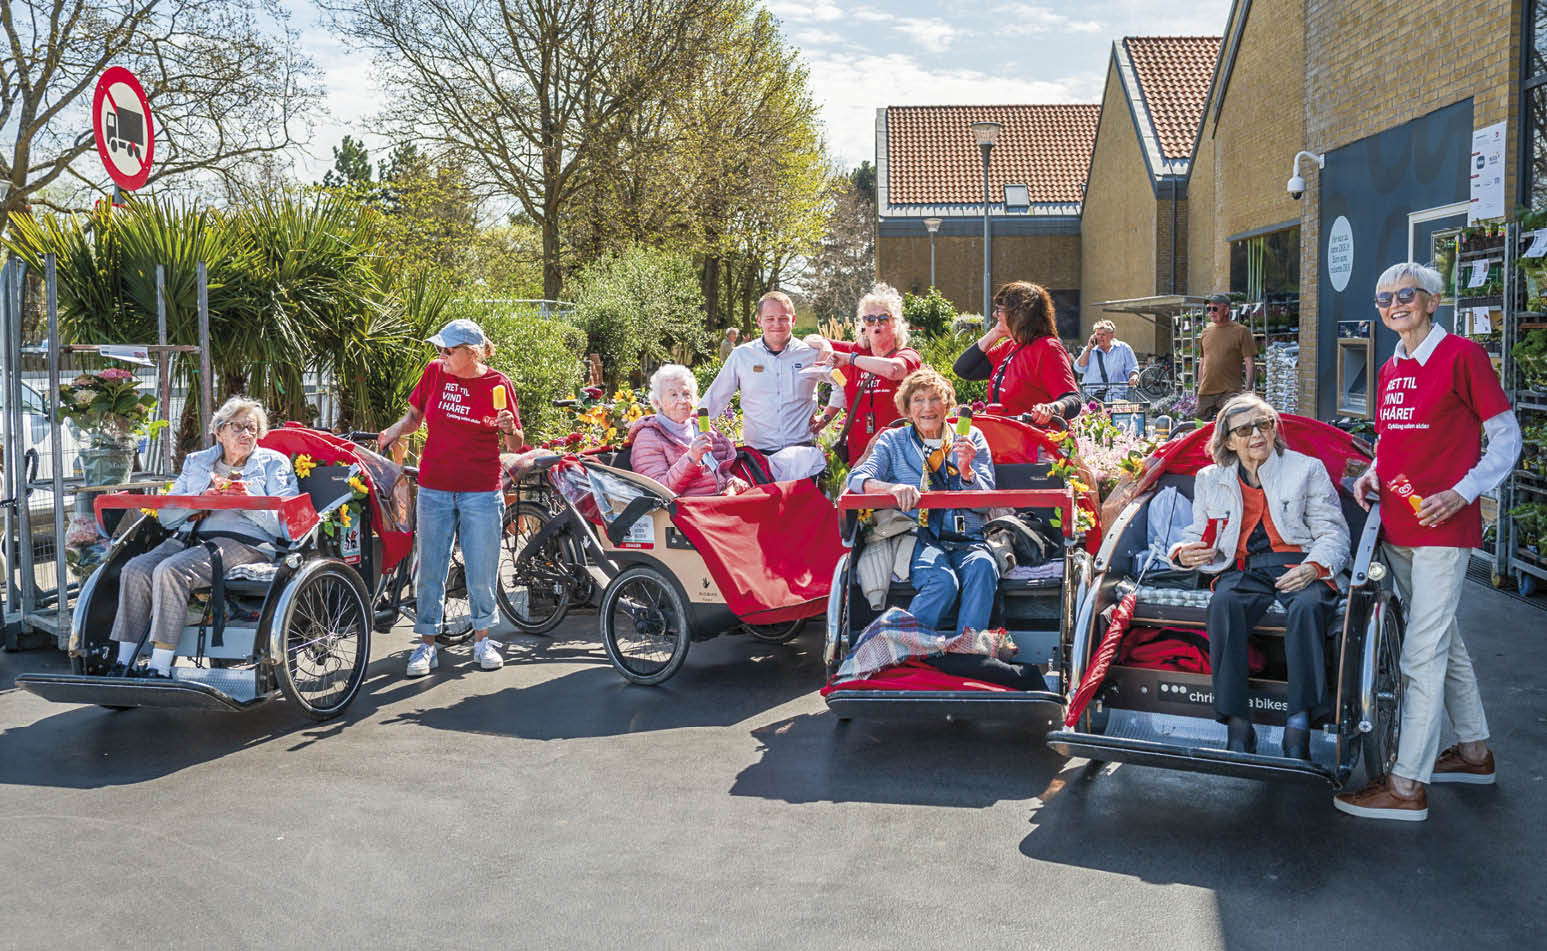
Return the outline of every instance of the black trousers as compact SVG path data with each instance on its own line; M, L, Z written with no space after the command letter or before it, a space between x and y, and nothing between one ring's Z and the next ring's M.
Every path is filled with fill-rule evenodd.
M1249 720L1247 646L1250 633L1277 598L1287 610L1285 649L1288 672L1288 713L1310 711L1312 719L1327 714L1326 681L1323 644L1339 593L1327 583L1319 580L1294 593L1278 592L1274 581L1289 569L1284 565L1269 565L1241 570L1230 569L1220 574L1209 603L1207 624L1213 677L1213 705L1218 721L1237 716Z

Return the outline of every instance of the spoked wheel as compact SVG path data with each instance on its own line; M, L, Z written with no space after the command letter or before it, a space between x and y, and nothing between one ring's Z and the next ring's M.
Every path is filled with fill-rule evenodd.
M271 641L275 646L280 686L285 696L318 721L336 716L355 698L363 679L370 654L371 622L367 599L352 570L341 564L322 562L304 570L284 595Z
M1375 704L1373 730L1360 734L1360 749L1367 776L1372 779L1389 773L1394 766L1397 757L1403 702L1403 681L1400 665L1402 642L1402 618L1396 598L1390 598L1384 603L1379 626L1371 633L1378 638L1375 646L1373 687Z
M690 644L688 619L684 601L669 580L651 567L636 566L621 573L604 591L600 610L603 639L610 661L623 676L634 683L650 685L662 683L675 674L684 663Z
M532 634L545 634L562 621L574 599L574 569L580 558L573 536L566 532L559 532L547 539L525 559L518 559L530 541L555 515L536 503L521 502L507 510L502 534L498 584L496 590L497 603L504 617L519 630Z
M448 646L462 643L470 637L473 629L464 562L459 546L452 546L443 602L442 622L436 640L439 645Z
M743 631L755 639L769 644L784 644L794 639L805 626L807 619L800 619L786 624L758 625L748 624L741 625Z
M1163 367L1156 365L1144 368L1139 375L1136 387L1142 397L1147 400L1153 402L1170 397L1172 389L1171 380Z

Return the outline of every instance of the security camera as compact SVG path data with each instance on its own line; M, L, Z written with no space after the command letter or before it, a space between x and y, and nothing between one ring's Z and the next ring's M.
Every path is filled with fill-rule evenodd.
M1306 189L1306 182L1302 176L1296 174L1287 181L1286 188L1291 198L1297 201L1301 199Z
M1311 159L1318 169L1325 169L1325 155L1302 150L1295 155L1292 161L1291 176L1286 185L1286 189L1292 199L1297 201L1301 199L1306 189L1306 182L1299 172L1299 162L1302 157Z

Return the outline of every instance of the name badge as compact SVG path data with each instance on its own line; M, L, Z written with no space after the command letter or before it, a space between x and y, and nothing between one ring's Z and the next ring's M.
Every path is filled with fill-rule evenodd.
M762 373L765 369L764 365L758 364L754 364L752 368L752 372L757 373Z
M959 514L954 516L954 523L956 535L965 535L967 531L965 516Z

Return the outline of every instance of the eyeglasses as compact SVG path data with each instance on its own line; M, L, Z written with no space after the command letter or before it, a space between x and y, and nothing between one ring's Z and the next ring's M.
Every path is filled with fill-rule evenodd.
M894 316L888 313L878 315L868 314L862 316L863 322L868 325L892 321Z
M227 422L223 427L237 434L257 434L259 426L255 423L247 423Z
M1230 428L1229 433L1233 436L1239 438L1249 438L1254 431L1266 434L1273 431L1276 427L1276 421L1271 418L1262 418L1253 422Z
M1430 294L1426 289L1414 287L1405 287L1393 292L1385 291L1377 293L1374 298L1374 303L1377 308L1384 309L1392 307L1394 303L1405 305L1411 304L1418 293Z
M455 351L461 347L438 347L437 350L442 357L448 357Z
M1228 307L1224 305L1207 305L1205 309L1209 312L1224 312L1228 311Z

